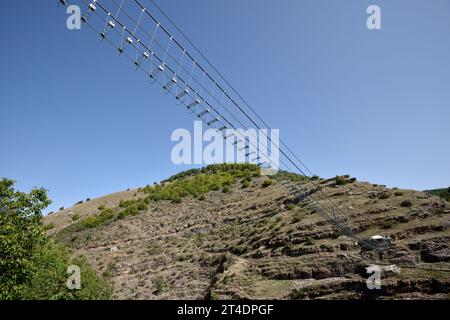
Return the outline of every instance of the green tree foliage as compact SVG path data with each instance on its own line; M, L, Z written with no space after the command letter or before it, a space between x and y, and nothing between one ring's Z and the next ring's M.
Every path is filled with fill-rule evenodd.
M83 227L86 228L94 228L107 222L108 221L112 220L115 216L113 210L109 209L104 209L100 214L92 216L89 217L80 222Z
M336 176L335 181L336 181L336 185L342 186L347 184L348 183L347 179L343 176Z
M242 183L242 188L248 188L250 186L250 182L247 180L243 180Z
M438 196L450 202L450 187L448 188L439 189L431 190L424 191L431 194L434 195Z
M41 211L51 203L47 196L46 190L42 189L34 189L28 194L21 192L15 191L13 187L14 181L3 178L0 183L0 299L13 299L18 298L23 290L29 282L33 275L33 265L38 249L47 242L44 233L44 228Z
M287 171L279 170L273 177L279 180L287 180L295 182L300 182L305 181L309 178L306 178L305 176L294 173L289 172Z
M267 187L271 185L272 185L272 180L270 179L268 179L264 181L262 185L265 189Z
M112 288L106 280L98 277L96 273L90 266L84 257L71 258L70 253L67 248L56 244L49 240L47 244L39 249L39 254L34 262L34 272L29 284L24 289L20 298L30 300L87 300L110 299L112 292ZM79 267L81 272L80 278L81 282L81 286L80 290L71 290L67 289L66 282L69 275L66 271L69 265L75 265Z
M180 203L185 196L192 196L201 199L204 194L213 191L223 189L227 190L229 186L235 183L237 178L244 180L248 186L252 177L260 176L260 170L258 166L250 164L217 164L215 165L210 165L200 170L192 170L181 173L168 179L166 183L154 186L147 186L142 190L149 195L147 199L151 201L169 200L175 203Z
M48 199L46 189L34 189L29 193L25 193L14 190L14 181L3 178L0 182L0 300L11 299L101 299L111 297L111 288L103 280L99 279L95 273L83 259L71 260L69 250L57 245L46 237L41 211L52 202ZM82 286L81 290L73 291L67 289L65 282L68 276L66 273L67 267L72 264L76 264L81 268Z

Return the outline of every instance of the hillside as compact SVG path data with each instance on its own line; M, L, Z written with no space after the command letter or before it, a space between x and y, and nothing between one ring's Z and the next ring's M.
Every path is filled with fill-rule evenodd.
M58 212L46 217L50 236L73 249L75 255L84 255L99 273L112 281L115 299L232 299L237 298L260 299L343 299L379 298L384 299L449 299L450 283L450 258L449 203L438 197L419 191L391 189L345 177L316 180L312 183L295 175L286 173L270 178L261 176L259 170L253 166L221 165L182 173L157 185L116 193L86 202ZM324 204L328 201L319 195L326 193L330 195L334 203L347 206L351 226L357 235L366 238L377 234L391 236L394 242L380 260L379 255L372 251L362 251L352 238L339 234L316 212L312 211L302 202L297 202L281 184L284 179L291 179L311 192L312 197ZM365 267L374 263L385 265L397 264L401 273L385 272L382 276L381 290L367 290Z
M448 201L450 201L450 187L448 188L443 188L439 189L429 190L423 191L425 192L433 195L438 196Z

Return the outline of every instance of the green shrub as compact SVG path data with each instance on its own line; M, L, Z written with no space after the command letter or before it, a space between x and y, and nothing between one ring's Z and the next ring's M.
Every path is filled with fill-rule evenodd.
M301 221L303 218L305 216L301 213L296 213L293 218L293 220L292 218L293 223L297 223Z
M340 234L339 232L333 232L331 236L332 239L336 239L339 238Z
M196 234L196 236L195 240L197 244L197 245L201 246L203 244L205 237L206 236L202 233L200 232Z
M153 255L160 254L162 251L161 247L157 244L156 243L152 243L148 245L147 250L147 251L149 255Z
M381 226L384 229L388 229L392 228L393 224L391 221L384 221Z
M346 184L347 184L347 179L345 177L341 176L336 176L335 181L336 181L336 185L338 185L342 186Z
M244 180L242 183L242 188L248 188L250 186L250 182L248 180Z
M182 198L181 197L177 197L173 199L172 202L173 203L177 204L182 203Z
M123 200L119 202L119 207L122 208L126 208L135 204L136 201L134 200Z
M100 209L100 211L105 209L107 207L105 206L107 205L103 204L99 206L98 209L99 211Z
M230 190L229 186L225 186L222 188L222 192L225 193L229 193L230 191Z
M106 209L101 212L101 213L97 215L91 216L81 221L81 223L82 227L87 228L95 228L108 222L112 220L115 216L114 212L110 209Z
M381 192L378 196L379 199L388 199L390 196L389 192L385 191L383 192Z
M148 208L147 204L143 202L141 202L137 205L137 209L140 211L146 211Z
M401 202L400 205L402 207L412 207L413 204L412 203L410 200L405 200Z
M133 216L138 214L139 212L137 206L132 205L134 206L129 206L125 208L121 211L118 214L118 219L122 219L126 218L126 217L131 215Z
M72 217L72 221L76 221L79 220L80 216L78 213L74 214Z
M111 278L114 266L115 265L111 262L109 262L104 271L102 275L105 279L109 279Z
M290 203L285 205L286 209L290 211L294 209L295 205Z
M79 201L75 204L75 206L83 203L83 200L81 200Z
M260 171L259 166L247 164L219 164L205 167L200 170L195 169L183 172L170 178L164 183L160 185L146 186L142 190L149 195L148 199L155 201L167 200L176 203L180 203L184 197L191 196L201 200L205 198L201 196L213 190L219 190L230 186L235 183L237 178L242 178L242 180L251 181L252 177L260 176Z
M51 224L44 225L44 229L47 231L52 229L56 226L55 225L54 223L49 223Z
M403 194L403 192L401 191L395 191L394 195L397 196L402 196Z
M155 282L155 289L154 293L156 294L160 294L166 287L166 285L164 279L160 277Z
M232 248L232 252L237 255L241 255L246 253L248 250L247 246L243 244L244 245L235 246L237 247Z
M286 171L280 170L272 177L275 178L278 180L287 180L295 182L301 182L307 180L307 179L305 176L294 173L293 173Z
M268 179L264 181L262 185L265 189L267 187L269 186L273 184L271 183L273 183L271 179Z
M59 208L60 212L61 211L65 209L63 205L62 207Z

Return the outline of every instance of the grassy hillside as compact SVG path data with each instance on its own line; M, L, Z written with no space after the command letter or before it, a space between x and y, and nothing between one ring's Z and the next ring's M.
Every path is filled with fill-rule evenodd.
M99 274L109 279L114 289L113 297L117 299L147 299L274 298L279 299L404 298L449 299L450 278L445 270L450 268L449 204L443 200L427 193L409 190L388 189L383 186L358 181L347 176L325 179L315 177L307 179L286 172L270 177L261 176L258 167L235 165L215 165L178 174L159 184L121 192L86 202L48 216L45 221L50 227L48 233L60 243L70 247L76 254L86 256ZM347 209L350 226L356 235L366 238L378 234L391 236L395 241L382 258L374 252L361 250L351 238L340 234L316 212L297 199L280 183L285 180L294 181L325 207L330 201ZM367 290L365 267L375 263L382 265L395 264L401 268L400 274L389 272L383 273L382 290Z
M424 191L426 192L433 195L440 197L448 201L450 201L450 187L448 188L444 188L440 189L430 190Z

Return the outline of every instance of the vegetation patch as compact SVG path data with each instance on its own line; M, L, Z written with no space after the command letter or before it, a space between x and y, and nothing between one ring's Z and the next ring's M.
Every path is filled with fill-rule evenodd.
M347 179L343 176L336 176L335 181L336 181L336 185L342 186L347 184L348 183Z
M43 222L42 211L52 202L48 199L46 189L34 189L28 194L13 190L14 181L3 178L0 182L0 248L0 300L72 300L95 299L110 299L112 294L112 288L106 281L97 275L83 257L73 257L69 249L56 243L45 235L46 227ZM71 265L75 265L80 268L82 283L80 290L69 290L65 284L68 278L67 269Z
M401 202L400 205L402 207L412 207L413 204L412 203L410 200L405 200Z
M278 180L288 180L294 182L300 182L308 180L308 178L302 175L296 174L297 173L292 173L287 171L279 170L273 177ZM314 179L319 179L319 177L315 176L316 178Z
M269 187L271 184L272 186L273 181L270 179L268 179L264 181L262 185L264 188Z
M147 248L147 253L148 251L149 255L156 255L161 253L162 251L161 247L156 243L150 243Z
M248 184L252 177L260 176L260 170L258 166L251 164L218 164L208 166L202 169L191 170L179 174L172 177L163 184L143 187L142 191L148 194L147 201L154 201L167 200L176 203L180 203L184 197L191 196L195 198L200 198L205 194L211 191L225 190L226 193L230 186L235 183L240 177L243 181L243 186Z
M384 221L381 226L384 229L388 229L392 228L393 224L391 221Z
M450 187L446 188L440 189L430 190L424 191L426 192L433 195L438 196L450 202Z
M390 193L387 191L382 191L384 192L380 192L378 195L378 198L381 199L388 199L390 197Z
M115 215L112 209L106 209L101 212L101 213L97 215L91 216L81 221L80 223L83 228L95 228L108 222L114 219Z
M156 279L154 286L154 293L157 295L163 292L163 291L166 287L167 286L163 278L161 277L160 277Z
M290 211L294 209L295 207L295 205L291 203L289 203L285 205L286 209Z

